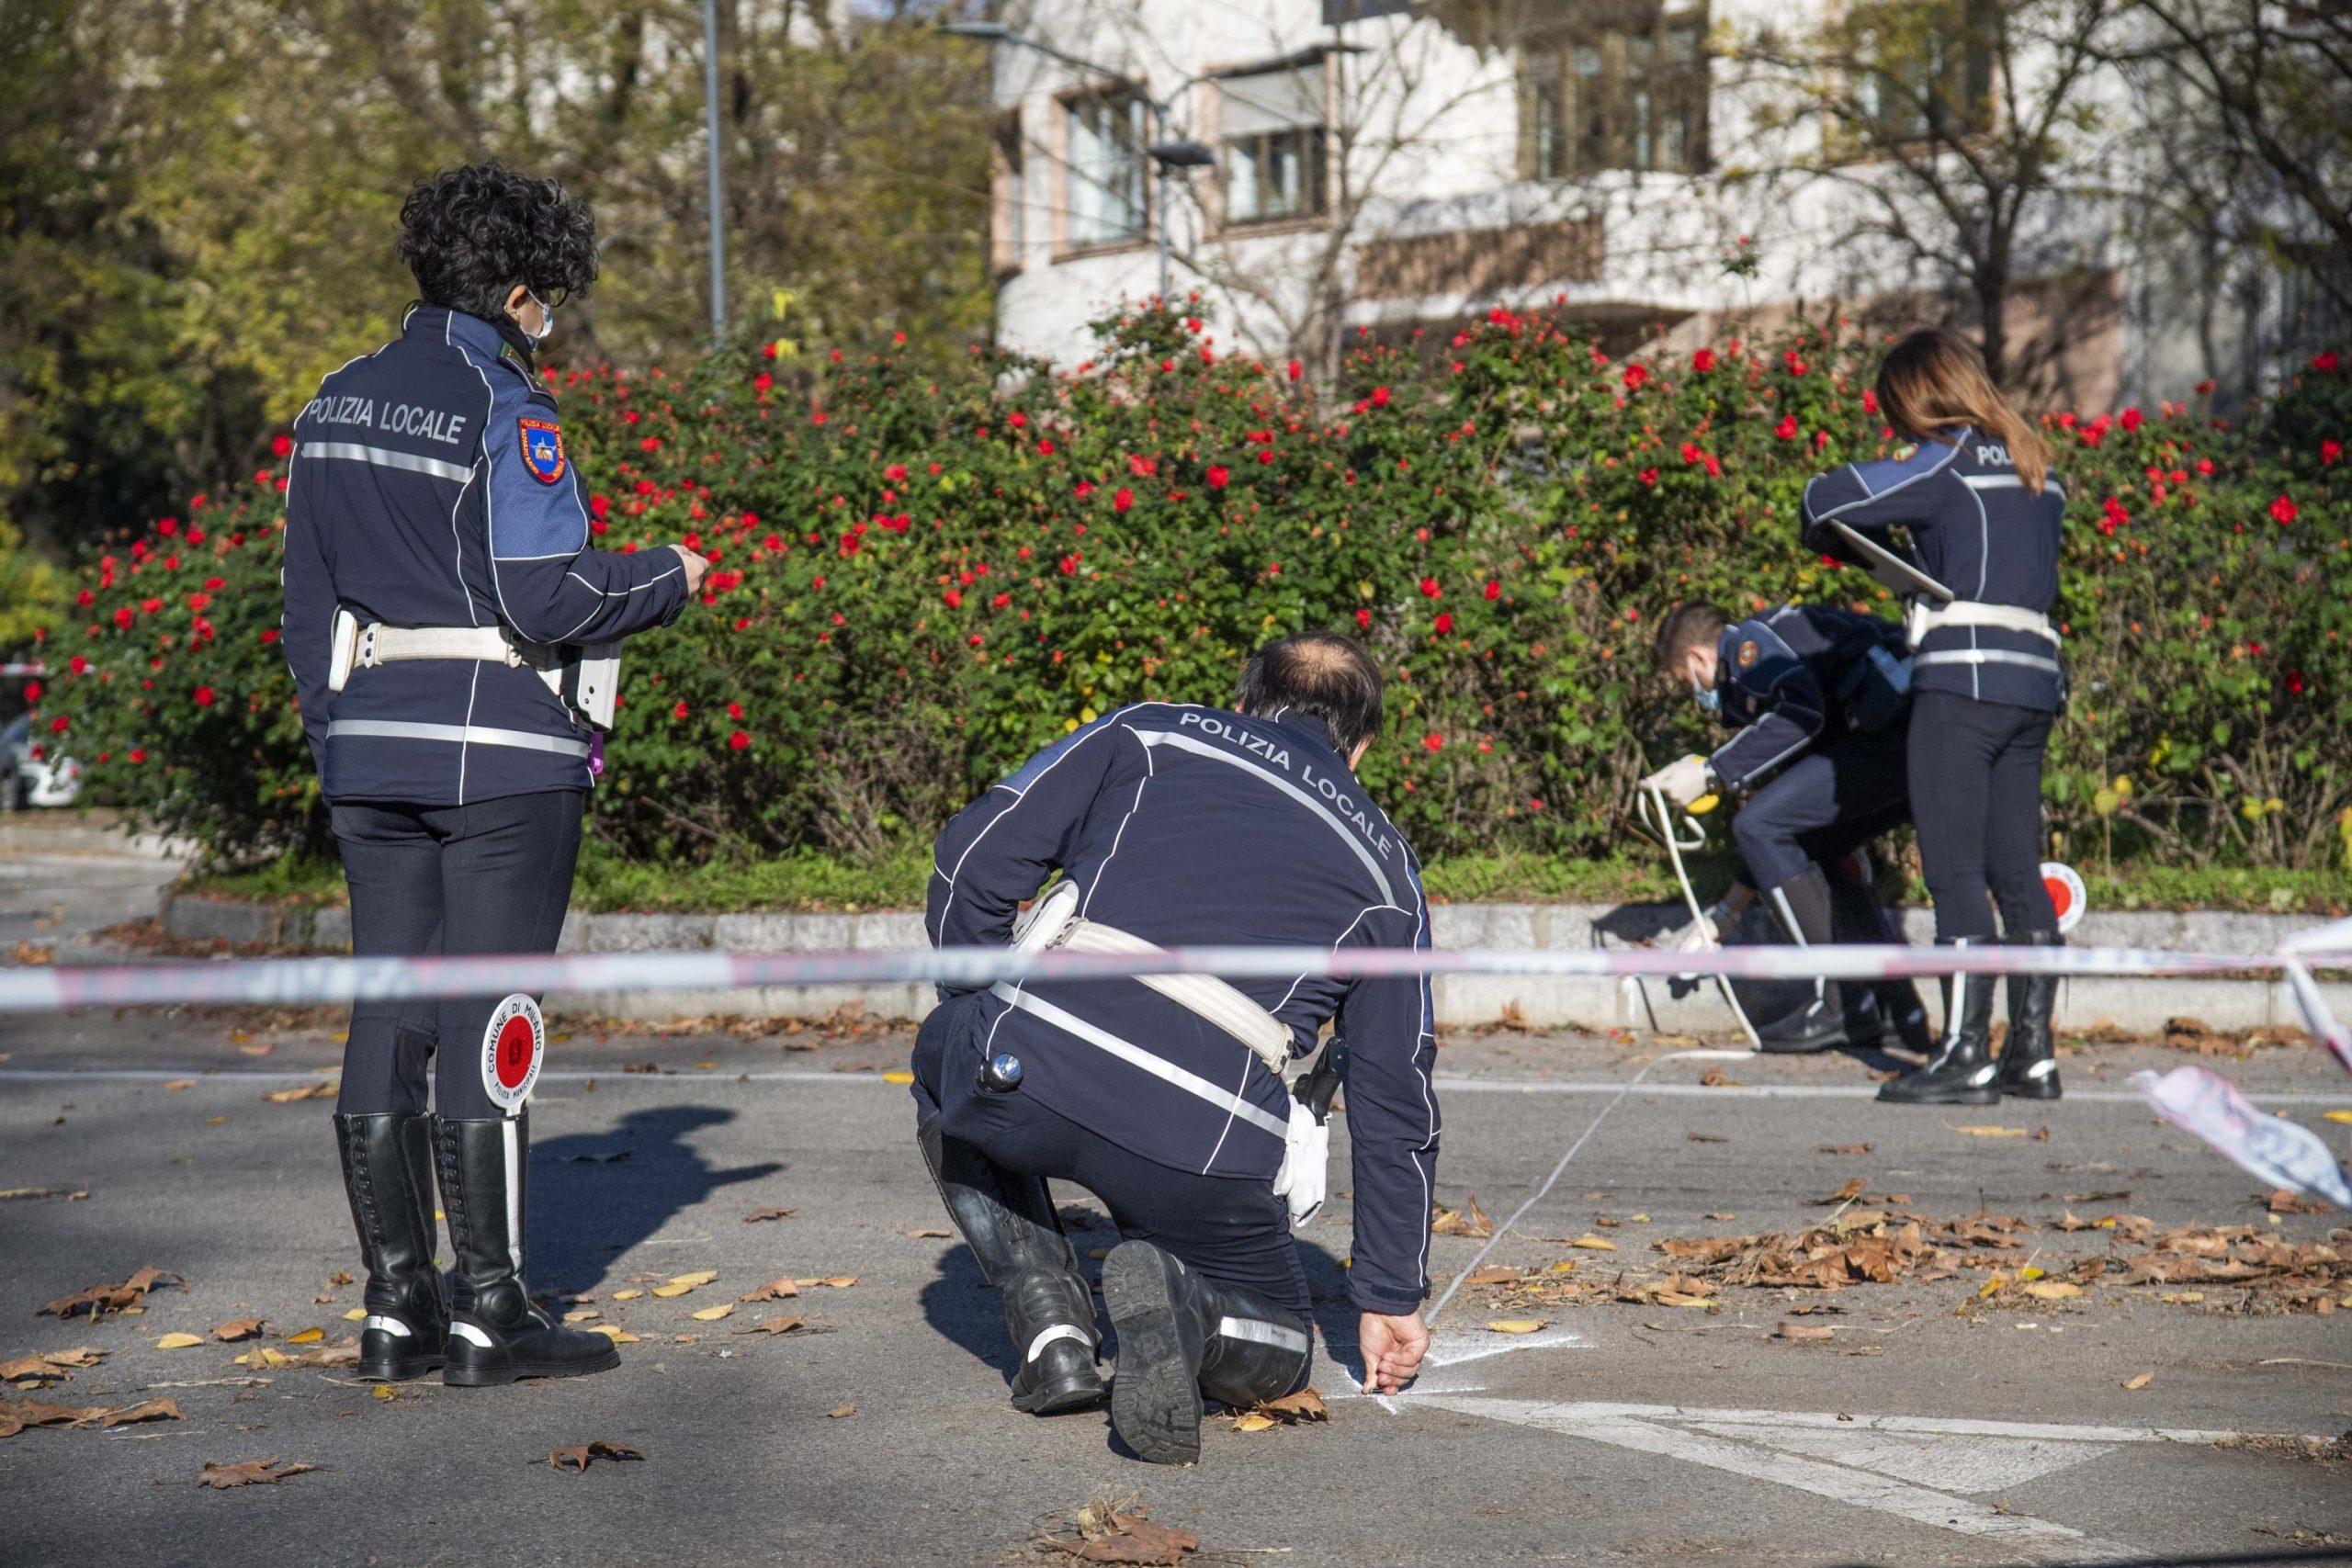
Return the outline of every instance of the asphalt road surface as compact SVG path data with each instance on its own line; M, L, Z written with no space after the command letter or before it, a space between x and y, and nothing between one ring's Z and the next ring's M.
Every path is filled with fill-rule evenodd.
M1715 1058L1665 1043L1557 1036L1453 1037L1443 1046L1442 1206L1505 1221L1556 1178L1491 1247L1443 1307L1425 1375L1399 1398L1358 1396L1341 1265L1350 1245L1343 1116L1332 1207L1301 1235L1322 1301L1317 1371L1329 1422L1246 1432L1215 1417L1197 1468L1155 1469L1124 1456L1099 1412L1039 1421L1010 1408L1000 1309L945 1223L912 1145L903 1031L607 1032L563 1017L535 1104L533 1283L633 1337L616 1373L480 1392L414 1382L380 1400L331 1359L359 1297L324 1100L266 1098L329 1081L339 1053L333 1019L183 1012L0 1020L0 1188L59 1194L0 1198L0 1360L89 1346L106 1354L52 1386L0 1390L0 1407L119 1408L170 1398L182 1417L119 1427L31 1427L0 1439L0 1563L996 1563L1069 1561L1035 1541L1100 1498L1136 1498L1217 1563L1920 1563L2351 1561L2352 1279L2282 1311L2276 1281L2127 1284L2120 1270L2046 1300L2019 1290L2030 1264L2061 1285L2081 1258L2143 1254L2147 1237L2197 1223L2352 1253L2341 1213L2269 1213L2256 1183L2146 1113L2121 1081L2133 1066L2177 1065L2177 1050L2108 1045L2067 1055L2064 1102L1955 1111L1881 1108L1868 1098L1883 1060ZM1870 1209L1936 1222L1981 1211L2026 1221L2003 1247L1945 1247L1957 1268L1831 1291L1690 1280L1658 1242L1804 1231ZM2352 1083L2308 1046L2210 1060L2274 1109L2341 1141ZM35 1315L41 1304L153 1266L185 1277L101 1322ZM269 1486L199 1487L205 1465L272 1459L320 1467ZM1466 1273L1487 1242L1447 1235L1431 1255L1440 1292ZM559 1473L549 1452L599 1440L644 1455ZM216 1344L217 1325L264 1318L260 1337ZM804 1281L789 1301L741 1301L780 1278ZM28 905L16 915L53 934L76 928ZM1077 1231L1082 1251L1115 1239L1098 1221ZM653 1288L708 1271L711 1280L665 1299ZM741 1331L788 1315L807 1320L788 1335Z

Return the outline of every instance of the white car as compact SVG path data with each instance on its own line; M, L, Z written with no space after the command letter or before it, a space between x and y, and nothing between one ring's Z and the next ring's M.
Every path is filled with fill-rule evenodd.
M0 731L0 757L6 758L6 773L0 784L7 797L0 802L0 808L51 807L74 805L82 788L81 764L67 756L35 756L28 716L20 716Z

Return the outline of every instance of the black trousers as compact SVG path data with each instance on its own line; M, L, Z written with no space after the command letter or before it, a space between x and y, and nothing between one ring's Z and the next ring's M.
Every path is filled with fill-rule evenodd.
M2048 712L1929 690L1914 697L1909 743L1911 801L1925 876L1934 905L1938 941L1995 939L1994 904L1999 908L2000 927L2011 939L2057 930L2055 910L2041 876L2041 777L2045 750L2055 716Z
M353 803L334 806L331 816L349 887L354 953L360 956L552 953L557 943L571 890L581 831L583 796L574 790L515 795L456 807ZM427 1063L433 1060L433 1107L445 1116L473 1119L503 1115L482 1079L484 1035L501 996L439 1000L357 1002L353 1009L338 1106L341 1114L373 1114L425 1110Z
M1732 834L1754 886L1761 893L1784 886L1816 863L1828 867L1908 818L1910 812L1903 727L1894 724L1876 732L1846 735L1795 760L1741 806L1732 823Z
M912 1065L914 1095L922 1114L941 1113L943 1134L974 1145L997 1166L1012 1172L1075 1183L1102 1201L1123 1237L1152 1242L1208 1279L1245 1287L1306 1317L1311 1313L1306 1280L1291 1234L1286 1205L1264 1181L1187 1172L1147 1159L1020 1093L990 1094L977 1086L983 1057L972 1028L978 995L953 998L932 1012L920 1028Z

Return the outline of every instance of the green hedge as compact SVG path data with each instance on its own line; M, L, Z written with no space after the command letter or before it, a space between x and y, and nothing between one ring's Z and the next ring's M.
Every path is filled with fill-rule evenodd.
M1102 322L1098 357L1071 370L978 353L953 376L925 375L902 347L820 361L816 373L729 355L675 375L599 368L553 376L605 548L684 539L715 562L704 599L675 628L632 643L594 828L612 853L668 865L808 850L856 860L897 854L1034 750L1097 713L1138 699L1222 700L1250 646L1310 625L1358 629L1392 676L1390 730L1363 773L1426 855L1607 854L1634 778L1704 737L1695 712L1649 671L1653 618L1676 599L1708 595L1741 611L1810 597L1894 612L1872 583L1797 547L1793 513L1808 475L1893 445L1866 394L1870 346L1806 333L1662 362L1614 362L1547 320L1500 313L1458 335L1351 355L1339 393L1322 398L1290 367L1229 357L1201 323L1156 311ZM2062 848L2081 858L2331 870L2352 853L2352 482L2338 448L2352 425L2352 379L2323 355L2249 423L2225 424L2177 406L2049 421L2074 504L2061 604L2076 694L2055 744L2048 794ZM42 733L84 760L98 793L235 861L322 845L320 808L276 638L281 479L264 471L93 565L51 653L73 663L40 698Z

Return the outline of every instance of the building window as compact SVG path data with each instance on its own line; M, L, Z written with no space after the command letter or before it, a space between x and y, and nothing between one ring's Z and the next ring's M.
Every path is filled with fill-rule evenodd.
M1860 64L1853 80L1853 110L1870 139L1882 144L1981 133L1991 129L1993 49L1990 8L1971 0L1957 3L1878 6L1851 21L1851 56Z
M1071 249L1136 242L1147 237L1148 223L1146 156L1148 107L1142 98L1125 91L1113 91L1070 99L1064 106L1069 187L1066 238Z
M1637 25L1594 28L1523 45L1521 166L1524 177L1551 181L1609 169L1696 173L1705 167L1709 77L1702 17L1658 15Z
M1027 210L1025 182L1025 156L1018 112L1001 117L996 127L992 148L992 184L991 264L999 275L1020 271L1025 261Z
M1291 221L1323 216L1327 209L1326 158L1328 139L1324 63L1319 57L1291 68L1224 77L1219 82L1219 131L1224 220L1228 227Z

